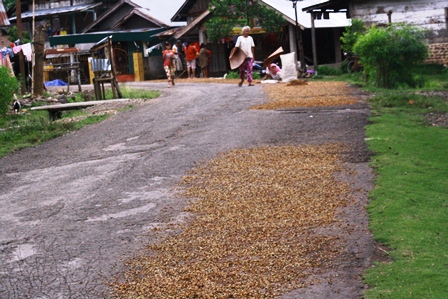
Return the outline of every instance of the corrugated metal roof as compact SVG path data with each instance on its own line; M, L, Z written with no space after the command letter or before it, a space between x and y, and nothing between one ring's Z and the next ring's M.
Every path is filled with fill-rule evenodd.
M159 40L155 35L161 32L166 30L166 28L160 28L158 29L135 29L115 31L107 31L87 33L80 34L76 34L53 36L49 38L50 46L69 44L92 43L96 43L100 40L111 35L113 36L113 42L124 41L147 41L149 42L155 39Z
M4 7L3 2L0 0L0 27L5 27L10 26L10 23L6 13L6 11Z
M173 27L186 25L186 22L173 21L171 18L175 13L182 5L185 0L171 0L167 1L155 0L128 0L131 2L143 8L149 9L152 16L163 22L168 25Z
M117 29L125 22L131 17L134 15L137 15L144 19L145 19L150 22L159 27L163 27L168 28L169 26L161 21L152 16L149 10L144 8L136 8L133 10L121 20L114 25L111 29Z
M182 27L182 29L175 33L174 38L177 39L181 37L185 34L192 30L199 22L205 18L211 13L208 9L205 11L195 19L189 24L186 26Z
M267 5L281 13L288 22L295 25L295 10L293 7L292 1L280 0L262 0L263 3ZM297 20L300 27L304 28L311 28L311 17L309 13L302 11L303 8L323 3L329 0L307 0L297 2ZM350 25L350 20L346 18L345 14L340 14L334 13L330 15L330 19L315 20L315 28L326 28L341 27L345 27Z
M54 8L42 10L38 10L34 12L34 16L36 17L37 17L60 14L66 14L79 11L84 11L98 6L102 4L103 3L98 3L94 4L90 4L78 5L66 7ZM33 13L32 11L22 12L22 19L30 18L33 17ZM8 19L11 21L16 20L16 17L12 17Z

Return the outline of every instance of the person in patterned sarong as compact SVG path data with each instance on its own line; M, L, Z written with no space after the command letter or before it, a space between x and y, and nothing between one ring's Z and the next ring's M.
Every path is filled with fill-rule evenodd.
M238 84L239 87L241 87L244 81L246 73L247 75L248 86L254 86L252 83L253 79L252 76L252 72L254 60L255 46L253 39L250 35L249 37L250 27L246 26L242 28L242 35L238 37L235 46L230 55L229 59L232 59L236 49L234 48L239 48L246 53L246 58L243 62L239 68L240 76L241 80Z

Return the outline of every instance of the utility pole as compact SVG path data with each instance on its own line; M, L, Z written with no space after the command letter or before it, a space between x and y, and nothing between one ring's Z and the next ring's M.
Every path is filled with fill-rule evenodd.
M297 48L298 54L300 61L300 70L303 74L306 70L305 58L304 54L303 43L303 39L301 31L298 24L297 6L297 2L301 0L288 0L293 3L293 7L295 10L296 33Z
M16 17L17 27L18 37L20 41L21 44L23 44L23 33L22 29L21 8L21 2L20 0L16 0ZM21 77L21 93L22 95L26 93L26 77L24 63L24 56L22 51L20 51L19 54L19 66Z

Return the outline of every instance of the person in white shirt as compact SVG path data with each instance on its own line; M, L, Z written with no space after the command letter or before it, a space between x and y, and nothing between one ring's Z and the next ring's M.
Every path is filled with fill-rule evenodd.
M183 49L182 48L182 44L180 40L177 40L175 44L174 44L172 48L174 55L176 70L177 71L183 71L183 65L181 56L182 54Z
M246 26L242 28L242 35L238 37L235 46L230 55L229 59L232 59L237 47L246 53L246 58L240 66L239 68L241 81L238 84L239 87L241 87L244 81L246 73L247 75L248 86L254 86L252 83L253 80L252 75L253 64L254 60L255 46L253 39L250 35L249 37L250 27Z

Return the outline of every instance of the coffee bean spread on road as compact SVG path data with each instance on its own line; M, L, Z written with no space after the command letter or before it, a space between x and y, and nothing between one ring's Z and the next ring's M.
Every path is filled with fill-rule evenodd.
M270 102L264 104L253 106L252 109L276 109L302 107L315 107L336 106L349 105L354 104L359 100L355 97L350 95L350 88L348 84L344 82L307 82L307 84L301 85L290 85L282 83L276 84L267 84L263 85L263 89L267 94L270 100Z
M118 298L272 298L292 289L303 287L303 279L314 267L330 267L333 258L342 251L337 245L337 236L320 232L315 229L329 226L338 221L335 212L337 208L346 205L350 188L348 184L337 181L334 174L342 171L338 154L342 149L339 144L328 144L320 146L272 146L235 150L219 155L208 163L193 170L183 178L181 185L185 190L181 195L197 199L186 210L196 216L178 235L170 236L159 244L149 245L147 253L134 259L130 262L125 281L114 284L114 291Z

